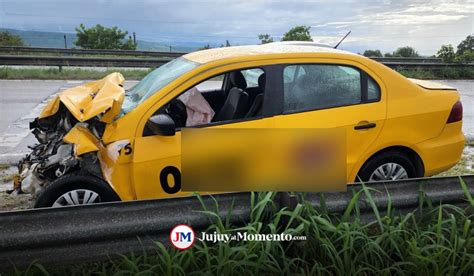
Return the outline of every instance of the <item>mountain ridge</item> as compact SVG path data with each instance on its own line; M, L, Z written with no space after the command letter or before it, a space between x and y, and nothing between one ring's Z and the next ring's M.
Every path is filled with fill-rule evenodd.
M0 28L0 31L7 31L13 34L21 37L27 46L34 47L63 48L64 48L64 36L66 36L67 48L80 48L73 44L76 39L76 33L56 32L22 30L6 28ZM137 40L137 50L148 51L170 51L170 47L169 45L166 45L159 42L154 42L141 40ZM196 50L198 47L195 45L172 45L171 51L176 52L188 52Z

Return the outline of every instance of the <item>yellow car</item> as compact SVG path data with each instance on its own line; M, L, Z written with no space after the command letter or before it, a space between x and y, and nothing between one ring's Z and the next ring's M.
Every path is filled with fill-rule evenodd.
M347 169L347 182L392 180L435 175L455 165L460 159L465 140L462 131L462 106L459 93L455 89L436 83L406 78L388 67L365 57L336 49L307 45L273 43L264 45L229 47L193 52L171 61L156 69L128 91L123 89L124 78L120 73L114 73L102 79L63 91L50 102L30 127L40 143L32 148L32 153L19 163L20 176L14 185L17 192L36 194L36 207L75 205L109 201L176 197L188 194L181 192L181 129L190 125L213 128L342 128L346 129ZM194 94L198 112L194 115L182 100L192 90Z

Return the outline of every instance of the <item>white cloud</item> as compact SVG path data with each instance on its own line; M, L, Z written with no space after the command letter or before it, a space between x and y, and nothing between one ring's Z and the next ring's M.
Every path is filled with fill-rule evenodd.
M378 25L417 25L424 24L422 25L434 24L436 25L460 20L469 16L465 15L459 15L437 14L403 14L386 12L384 13L376 14L373 18L369 20L359 21L360 23Z
M425 13L429 12L440 13L455 13L466 14L473 13L474 6L473 2L469 2L463 3L445 3L435 4L429 5L431 4L413 4L408 7L404 12L409 13Z
M330 45L334 45L342 39L346 33L340 33L342 34L331 36L312 35L313 42ZM369 36L356 36L350 35L344 40L344 44L365 43L372 43L376 41L380 41L380 38Z

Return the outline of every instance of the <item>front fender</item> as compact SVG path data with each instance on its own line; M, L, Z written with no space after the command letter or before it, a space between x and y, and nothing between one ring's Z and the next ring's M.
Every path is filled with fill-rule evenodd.
M98 150L102 147L100 141L85 127L77 124L64 136L63 141L66 143L73 144L74 146L76 156L80 156L86 153L100 151Z
M76 157L89 153L96 152L100 166L101 172L103 178L119 196L123 200L130 200L136 198L134 193L130 190L134 188L129 185L114 185L112 180L114 173L122 177L124 172L119 170L116 173L117 163L122 165L131 162L132 155L131 154L131 140L121 140L105 145L84 126L80 124L75 124L77 125L73 128L64 136L63 141L74 145L74 153Z

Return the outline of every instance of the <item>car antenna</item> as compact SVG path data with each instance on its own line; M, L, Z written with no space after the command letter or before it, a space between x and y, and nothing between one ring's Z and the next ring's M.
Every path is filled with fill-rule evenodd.
M336 49L337 49L337 48L346 38L351 32L350 30L333 48Z

